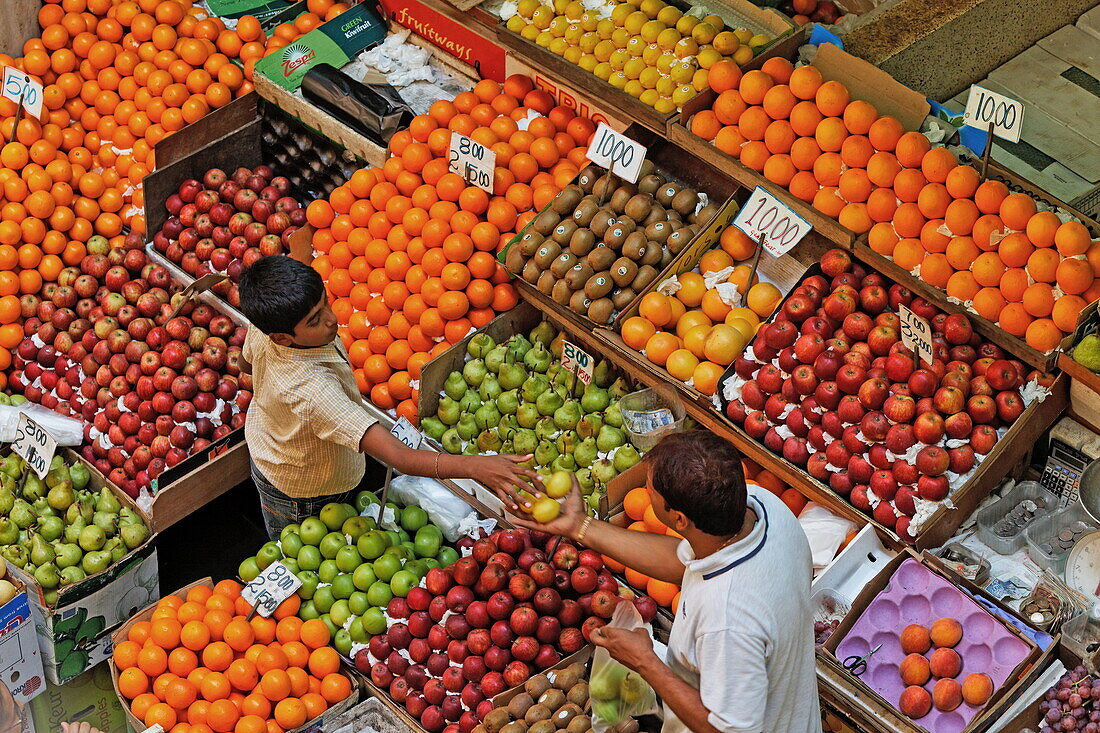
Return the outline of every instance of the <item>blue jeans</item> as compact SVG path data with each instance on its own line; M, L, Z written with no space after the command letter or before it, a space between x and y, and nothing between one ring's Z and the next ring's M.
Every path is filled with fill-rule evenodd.
M351 502L355 490L337 494L300 498L291 497L278 490L262 475L254 463L250 461L251 477L259 492L260 504L267 532L271 540L278 540L282 530L289 524L298 524L309 516L317 516L322 508L329 503Z

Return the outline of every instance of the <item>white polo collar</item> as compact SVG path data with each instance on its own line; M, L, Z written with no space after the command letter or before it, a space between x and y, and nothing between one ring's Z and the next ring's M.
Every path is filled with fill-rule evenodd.
M757 521L748 535L740 540L702 559L696 559L692 547L686 540L682 540L677 549L677 556L684 564L687 570L700 573L705 581L729 571L754 557L766 544L768 529L768 514L762 503L750 494L747 499L747 507L752 509L757 517Z

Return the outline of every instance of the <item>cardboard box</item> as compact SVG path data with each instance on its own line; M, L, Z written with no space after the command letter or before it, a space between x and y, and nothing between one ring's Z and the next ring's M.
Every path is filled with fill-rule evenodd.
M24 586L16 577L7 579L14 584L19 592L10 600L0 607L0 683L7 687L17 703L26 704L45 690L45 677L27 594Z
M331 706L321 715L286 733L321 733L327 729L326 725L352 707L358 702L361 688L359 675L345 664L340 671L350 679L352 688L351 694L342 701ZM116 699L124 709L125 719L133 731L144 731L146 726L130 712L128 701L118 691L118 681L119 671L112 658L108 663L111 682ZM126 640L131 627L141 621L149 621L159 600L152 600L146 607L135 613L111 635L112 646ZM214 583L211 578L207 577L186 586L173 593L183 598L190 589L197 586L214 587Z
M113 689L109 666L105 663L100 663L63 685L47 683L45 693L36 698L31 704L29 710L33 731L40 733L53 733L61 730L61 722L80 723L85 722L105 733L121 733L127 730L127 723L123 707Z
M478 77L503 82L506 77L505 47L498 42L496 28L498 19L469 0L452 3L439 0L381 0L380 4L390 20L402 26L475 70Z

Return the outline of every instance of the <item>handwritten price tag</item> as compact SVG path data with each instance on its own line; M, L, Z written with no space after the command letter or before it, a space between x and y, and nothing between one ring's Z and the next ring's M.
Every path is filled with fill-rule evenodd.
M485 190L491 194L493 190L495 163L496 153L468 137L457 132L452 131L448 159L450 172L460 175L468 182Z
M22 103L23 106L30 115L36 118L40 116L43 104L43 88L40 83L28 75L12 67L5 67L3 79L2 96L18 104Z
M641 167L647 152L645 147L609 127L604 123L600 123L593 139L593 144L589 146L586 156L589 160L632 183L636 183L639 177Z
M391 434L408 447L415 450L420 447L423 437L416 427L412 425L408 419L402 416L395 424L391 430Z
M746 203L740 210L733 224L756 242L764 237L764 248L770 255L777 257L789 251L808 233L812 230L812 225L792 210L761 186L757 186Z
M985 129L992 123L994 135L1013 142L1020 142L1024 109L1023 103L977 85L972 85L969 92L967 104L964 114L964 125Z
M928 321L922 317L916 314L903 304L898 304L901 327L901 339L904 345L913 351L916 356L929 364L933 363L932 330Z
M302 585L302 581L284 565L276 560L242 590L241 594L256 610L262 617L268 617L277 609L279 605L291 595Z
M578 379L586 385L590 384L593 377L594 361L591 356L570 342L564 340L561 363L563 368L577 375Z
M40 478L44 478L48 471L57 446L56 440L43 428L24 413L20 413L16 433L16 438L12 445L13 452L23 457Z

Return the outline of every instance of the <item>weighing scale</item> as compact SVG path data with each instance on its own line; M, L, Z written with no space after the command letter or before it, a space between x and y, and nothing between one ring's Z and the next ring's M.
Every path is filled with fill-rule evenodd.
M1065 568L1064 577L1069 586L1082 593L1088 598L1094 599L1100 596L1100 531L1095 531L1081 537L1070 551ZM1100 604L1094 604L1090 610L1090 615L1093 620L1100 621Z

